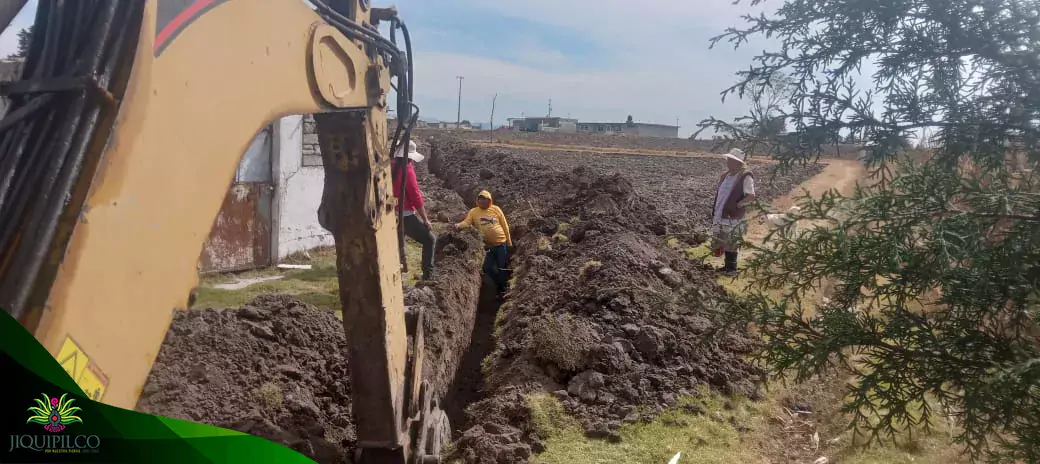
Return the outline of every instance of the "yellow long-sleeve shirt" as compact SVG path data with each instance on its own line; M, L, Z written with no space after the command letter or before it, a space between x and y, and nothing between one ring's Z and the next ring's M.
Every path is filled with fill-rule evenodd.
M492 204L486 209L478 207L472 208L461 222L457 224L460 227L475 227L482 233L484 240L486 246L495 246L505 244L512 247L512 242L508 224L505 216L501 209L497 206ZM486 192L481 192L489 198L490 194Z

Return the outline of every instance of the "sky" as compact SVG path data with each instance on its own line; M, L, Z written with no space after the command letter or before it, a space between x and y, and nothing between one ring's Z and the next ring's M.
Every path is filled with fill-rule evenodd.
M734 6L732 0L498 0L491 2L480 0L398 0L399 13L411 31L415 57L415 92L422 116L455 121L458 101L458 76L462 76L462 118L488 124L495 93L495 125L502 124L510 117L547 116L551 98L553 115L598 122L623 122L629 114L638 122L674 124L678 118L682 137L696 130L695 123L711 115L728 119L743 113L746 103L730 100L723 104L719 93L735 81L735 71L746 68L763 43L735 51L726 44L709 51L709 39L730 26L742 24L740 15L751 11L746 1Z
M29 0L20 13L13 19L8 27L0 36L0 57L6 57L15 52L18 44L17 33L21 30L29 26L34 22L34 18L36 7L38 0Z
M728 119L743 113L748 103L733 99L721 102L720 91L735 82L735 72L748 66L752 57L769 43L760 42L735 50L724 43L709 51L709 39L730 26L744 24L739 15L752 12L747 0L735 6L731 0L495 0L396 0L399 14L410 28L415 56L415 91L422 118L455 121L457 114L459 83L457 76L463 76L461 118L488 125L495 93L495 125L504 124L509 117L548 115L550 99L553 115L594 122L623 122L629 114L638 122L680 125L680 136L692 134L696 122L711 115ZM37 0L31 0L0 38L0 56L7 56L17 48L17 31L32 23ZM766 7L777 8L781 2L765 2ZM373 0L374 6L385 6L386 0Z

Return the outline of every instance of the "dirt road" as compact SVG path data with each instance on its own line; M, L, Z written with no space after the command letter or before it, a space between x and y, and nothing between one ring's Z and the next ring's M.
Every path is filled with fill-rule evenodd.
M854 190L857 182L865 178L866 172L861 162L849 160L827 159L828 165L819 173L800 184L788 193L777 198L771 202L772 210L779 213L786 211L797 203L798 199L807 193L814 198L818 198L827 191L834 190L843 195L850 195ZM756 243L761 243L770 230L770 225L761 217L756 216L749 220L747 236L747 240Z

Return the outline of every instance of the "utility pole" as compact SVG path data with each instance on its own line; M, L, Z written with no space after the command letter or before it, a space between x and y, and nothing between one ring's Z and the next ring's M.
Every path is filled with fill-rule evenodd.
M461 103L462 85L464 77L462 76L456 76L459 81L458 101L458 105L457 122L456 129L461 129Z
M491 133L490 136L490 140L493 144L494 129L495 130L493 123L494 119L495 106L497 99L497 92L493 98L492 106L489 124Z

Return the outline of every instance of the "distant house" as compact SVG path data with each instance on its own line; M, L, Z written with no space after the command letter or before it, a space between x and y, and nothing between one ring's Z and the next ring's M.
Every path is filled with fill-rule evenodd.
M558 117L528 117L524 118L509 118L510 127L514 130L522 132L552 132L573 133L577 132L578 120Z
M526 117L522 118L509 118L509 126L513 131L524 132L594 133L605 134L620 134L644 137L678 138L678 126L630 122L614 123L580 122L576 119L553 117Z
M671 138L678 138L678 126L670 125L643 123L611 123L589 122L582 122L577 125L578 132L588 133L611 134L621 134L644 137Z
M461 123L447 122L432 122L428 123L428 128L436 129L453 130L466 130L479 129L480 127L479 125L475 126L468 121L463 120Z

